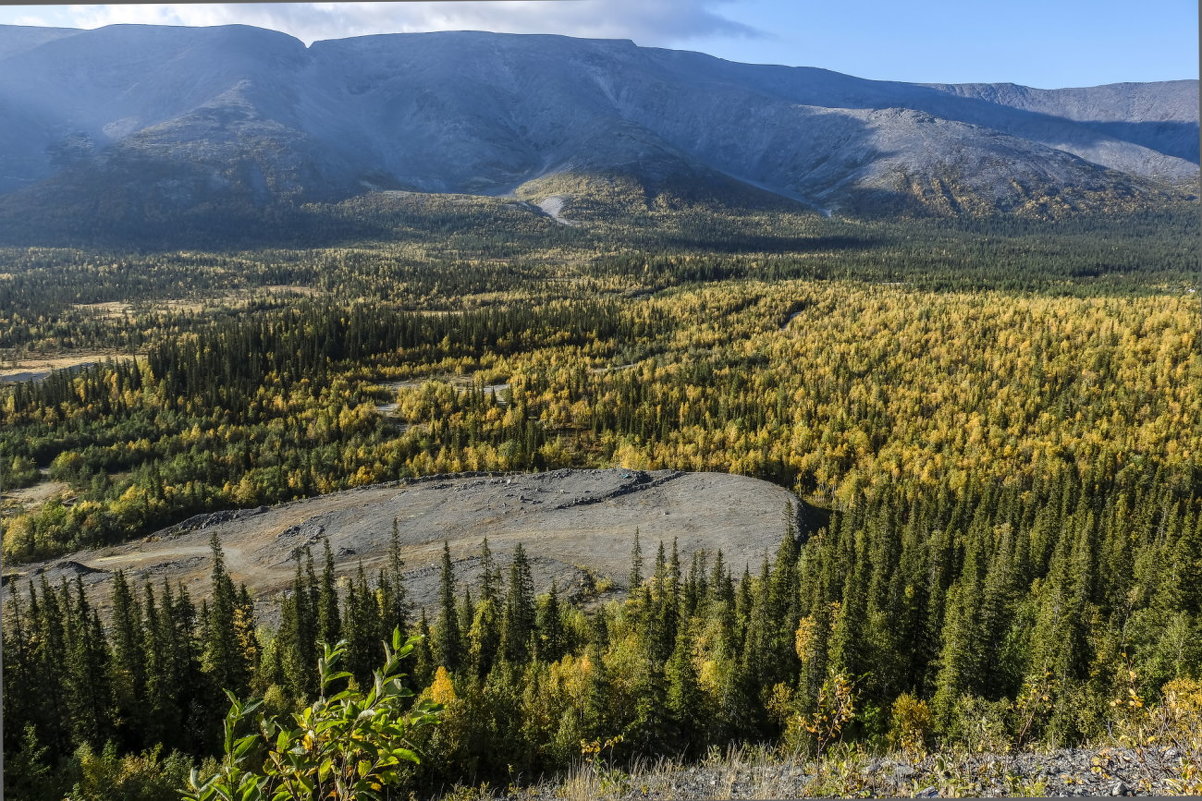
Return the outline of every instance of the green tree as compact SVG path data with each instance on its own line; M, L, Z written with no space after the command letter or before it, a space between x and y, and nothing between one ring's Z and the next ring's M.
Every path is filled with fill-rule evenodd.
M204 663L206 671L215 685L238 694L246 692L249 686L251 667L243 642L239 640L239 617L240 600L232 580L226 571L220 541L216 533L211 536L210 545L214 562L211 578L211 602L208 606L205 621L204 650Z
M555 662L567 653L569 645L563 618L563 612L559 599L557 583L553 579L549 594L538 603L537 616L538 644L539 657L548 662Z
M442 558L439 591L439 614L436 631L435 650L438 662L449 670L454 671L460 669L463 650L459 618L456 606L456 581L448 543L444 542Z
M327 537L324 541L324 567L318 590L316 609L317 616L316 637L318 641L328 643L338 641L341 637L341 623L334 567L334 561L329 540Z
M694 662L694 639L689 632L683 631L678 634L673 652L665 667L667 709L680 731L687 735L701 732L706 716L704 698L699 686L697 672ZM695 739L690 745L695 749L702 744Z
M501 625L501 651L507 660L514 664L521 664L528 658L531 639L535 631L536 613L531 569L524 547L518 542L513 555Z

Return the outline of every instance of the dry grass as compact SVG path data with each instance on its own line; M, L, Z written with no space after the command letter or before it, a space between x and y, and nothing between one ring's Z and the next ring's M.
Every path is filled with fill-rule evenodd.
M109 351L84 351L53 356L43 355L33 355L6 359L3 366L0 366L0 383L27 380L39 380L48 376L51 371L85 365L112 358L128 357L128 354Z
M11 504L17 506L23 511L42 504L55 497L61 497L70 492L70 487L65 483L57 481L44 481L29 487L5 491L0 497L5 506Z

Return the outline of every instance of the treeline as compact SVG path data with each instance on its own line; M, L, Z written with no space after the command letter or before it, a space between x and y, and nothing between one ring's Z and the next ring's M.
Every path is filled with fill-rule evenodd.
M697 223L678 241L632 240L640 247L596 257L588 270L595 275L632 281L658 289L683 284L748 279L771 281L801 279L814 281L847 280L904 284L919 289L942 292L982 290L1077 295L1142 293L1153 287L1193 287L1196 260L1190 244L1197 235L1197 212L1192 206L1124 216L1081 216L1054 223L1026 221L1011 217L958 220L911 220L902 225L895 222L832 221L787 231L774 231L767 222L731 226Z
M470 359L481 352L503 357L539 347L605 349L618 338L641 342L654 334L657 318L629 315L610 300L471 311L460 314L411 314L373 305L343 308L319 304L215 322L187 334L160 340L149 347L144 361L100 364L69 373L61 370L43 382L18 384L4 397L2 443L13 461L5 464L9 476L30 482L29 463L49 464L50 479L68 482L82 498L71 506L52 503L13 522L5 547L9 558L28 559L84 546L120 541L215 506L268 503L420 472L413 461L419 454L448 444L440 428L392 447L388 463L364 472L366 456L396 433L375 410L372 397L360 382L350 383L342 375L383 354L395 365ZM470 442L503 450L489 469L545 468L546 430L530 421L522 402L486 430L476 424ZM450 406L484 411L498 405L495 396L452 392ZM469 437L456 430L450 441L458 450L469 445Z
M945 487L913 499L891 491L862 498L816 533L797 532L788 521L774 560L732 571L720 552L680 555L673 544L653 549L633 532L628 599L585 610L556 589L536 597L529 559L519 545L505 569L483 542L478 582L465 587L444 549L438 600L428 611L409 604L397 539L381 569L338 578L328 544L322 559L303 553L273 632L256 625L253 604L224 569L217 541L210 594L198 608L183 588L134 587L117 575L105 620L89 600L81 579L55 587L43 580L11 595L6 611L6 763L71 778L71 754L84 745L95 755L110 741L118 754L164 746L196 759L215 753L224 703L220 688L262 697L276 714L296 708L315 693L318 643L347 640L347 669L361 685L379 659L379 644L394 627L425 637L410 668L413 689L446 706L443 725L421 744L426 759L411 780L419 787L532 778L568 767L581 757L581 743L621 738L610 757L702 754L710 746L766 741L813 754L840 740L869 745L991 750L1095 741L1136 705L1154 704L1167 681L1202 678L1202 516L1194 485L1150 473L1125 481L1108 465L1010 484L974 478L962 492ZM17 774L9 784L26 798L43 798Z
M647 292L685 284L738 280L851 280L905 284L935 292L986 289L1072 294L1128 294L1196 285L1197 210L1191 203L1118 214L1083 214L1053 222L1003 216L975 219L858 220L825 219L814 214L700 209L650 212L625 218L602 219L577 228L556 224L514 204L489 200L415 195L404 198L368 197L346 202L333 213L341 219L378 215L392 224L370 225L358 236L302 248L297 241L223 247L210 238L206 250L152 249L138 254L130 249L0 248L0 349L137 348L127 334L156 327L155 315L166 313L169 300L235 308L284 286L316 290L343 304L368 298L410 309L459 309L523 295L541 298L580 298L610 292ZM128 315L88 306L103 303L129 304ZM176 312L170 316L203 320L208 314Z

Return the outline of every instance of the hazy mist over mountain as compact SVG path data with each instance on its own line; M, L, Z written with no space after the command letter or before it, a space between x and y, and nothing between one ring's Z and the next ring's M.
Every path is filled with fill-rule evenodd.
M379 35L304 44L285 34L242 26L196 28L120 25L87 31L3 26L0 35L0 215L11 219L92 218L159 221L219 208L234 212L340 199L379 189L536 197L617 177L642 187L648 199L665 192L719 199L772 195L829 213L994 213L1054 204L1070 210L1195 193L1199 159L1197 80L1043 91L1009 84L927 85L865 80L821 69L744 65L690 52L638 47L627 41L466 32Z

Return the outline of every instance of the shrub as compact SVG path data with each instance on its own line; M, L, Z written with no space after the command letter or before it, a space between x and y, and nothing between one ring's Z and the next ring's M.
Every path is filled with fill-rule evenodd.
M918 755L924 754L932 736L933 720L930 708L926 701L919 700L908 692L899 696L892 705L891 728L888 736L889 744L908 753Z
M318 661L321 695L310 707L292 715L291 725L263 715L258 719L258 733L237 736L262 701L243 703L227 691L232 704L225 722L225 755L217 771L204 780L193 770L183 801L293 801L321 799L374 801L383 798L384 787L403 782L407 767L420 762L411 740L422 730L438 722L439 705L420 700L407 711L405 699L412 696L397 668L401 659L410 654L419 638L411 638L402 645L400 630L394 631L391 648L385 643L385 665L373 674L372 686L366 692L350 688L326 697L334 686L352 677L336 667L345 652L346 642L324 647L324 656Z

